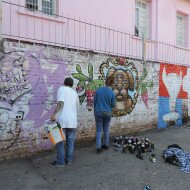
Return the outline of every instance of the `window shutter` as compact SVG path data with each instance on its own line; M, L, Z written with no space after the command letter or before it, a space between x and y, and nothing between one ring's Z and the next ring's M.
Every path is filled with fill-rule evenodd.
M139 33L141 37L142 37L144 33L145 37L147 37L147 14L146 10L141 9L139 13Z
M136 1L136 7L135 18L136 16L135 24L136 22L135 29L135 35L140 36L138 37L143 37L143 33L145 36L146 37L148 37L148 24L147 9L147 5L146 1Z

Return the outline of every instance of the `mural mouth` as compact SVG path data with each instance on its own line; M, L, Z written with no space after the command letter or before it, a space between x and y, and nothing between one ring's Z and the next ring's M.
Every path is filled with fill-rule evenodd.
M122 101L126 100L126 97L125 96L121 94L117 94L116 97L116 98L118 101Z

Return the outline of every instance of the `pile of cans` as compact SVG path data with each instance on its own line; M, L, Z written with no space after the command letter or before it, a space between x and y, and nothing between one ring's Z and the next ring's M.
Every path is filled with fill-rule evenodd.
M136 157L143 160L144 157L143 157L142 153L145 153L148 152L152 154L149 154L149 157L152 162L156 162L155 154L153 153L155 146L154 148L154 143L149 140L148 138L144 138L132 137L118 136L120 137L115 137L113 138L113 142L114 150L124 153L130 152L128 153L135 154L136 152Z

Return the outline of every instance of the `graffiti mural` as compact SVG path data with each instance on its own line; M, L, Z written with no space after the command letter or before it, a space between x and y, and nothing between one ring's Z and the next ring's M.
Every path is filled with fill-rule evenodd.
M187 92L184 91L187 90L188 86L188 80L187 67L183 66L179 66L166 64L161 64L160 67L160 71L159 98L159 117L158 128L163 128L167 127L171 125L182 125L182 120L184 116L183 113L185 113L183 109L183 102L188 99Z
M18 56L13 56L10 54L4 54L0 61L0 141L1 143L0 150L6 150L14 144L17 140L21 131L21 122L26 116L29 110L29 106L28 104L31 97L31 93L32 85L28 82L29 66L28 61L22 56L16 55Z
M8 46L10 45L6 43L7 47L6 53L4 53L0 61L0 151L3 152L14 146L20 145L24 144L23 149L27 143L27 147L31 147L26 152L34 152L40 149L47 149L52 147L51 143L45 137L42 131L44 121L50 118L50 116L53 111L56 100L57 89L63 84L64 78L68 76L67 66L61 57L60 59L55 51L47 51L47 49L34 47L36 48L33 50L27 50L31 48L26 47L21 49L16 47L13 49Z
M94 71L93 64L90 62L88 62L88 76L87 76L83 73L80 65L78 64L76 65L76 69L77 73L72 73L73 78L77 79L78 80L78 84L77 85L76 90L79 95L79 99L81 104L86 100L87 103L86 106L89 111L91 111L93 107L94 98L95 90L99 87L104 85L104 81L100 79L94 79L93 74L94 76Z
M148 90L152 88L153 86L153 80L148 80L146 79L147 77L148 72L146 67L143 68L143 73L141 77L140 76L138 91L138 95L140 95L144 104L147 110L149 107L148 101L149 99Z
M183 89L186 93L187 91L188 97L188 105L187 103L188 107L188 116L190 120L190 68L187 69L187 74L184 76L183 81Z
M115 81L112 87L116 97L116 106L113 111L113 115L116 116L122 116L131 113L136 104L138 95L137 96L138 86L138 73L134 63L130 62L128 62L128 60L124 58L109 58L108 60L100 65L100 73L102 78L104 79L110 76L114 76Z

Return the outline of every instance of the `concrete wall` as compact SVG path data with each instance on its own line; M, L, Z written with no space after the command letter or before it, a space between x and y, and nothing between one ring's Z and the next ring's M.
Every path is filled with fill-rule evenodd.
M76 89L80 98L80 104L78 123L77 140L84 142L95 137L95 124L92 107L93 103L93 99L91 95L96 88L104 83L104 79L112 72L115 77L115 84L113 88L117 96L117 103L114 112L114 116L111 122L111 131L112 135L144 131L157 127L162 128L174 124L181 126L187 119L189 112L188 102L190 98L188 94L190 82L189 71L188 67L170 65L163 63L148 63L143 67L141 61L118 57L114 57L85 51L79 51L65 50L52 47L34 45L5 41L3 44L3 52L1 53L0 68L0 141L1 160L15 157L31 155L39 151L52 149L52 145L48 139L46 134L43 130L43 122L51 117L56 100L56 95L58 87L63 84L64 78L70 76L74 77L74 89ZM174 93L168 88L177 89ZM125 98L120 100L121 95Z
M89 90L94 91L98 86L103 84L105 78L109 72L110 67L114 65L116 76L119 68L123 73L127 74L131 82L130 92L127 90L125 94L125 101L118 101L114 114L121 116L113 118L111 125L112 127L112 133L116 135L120 132L128 132L143 131L151 128L156 127L158 109L157 102L158 96L154 96L158 93L158 76L159 64L147 64L149 73L143 81L153 82L152 88L147 88L137 99L137 93L140 80L138 76L141 76L143 67L139 61L120 59L103 55L94 54L90 52L77 52L41 46L22 44L14 42L4 42L4 51L1 56L0 97L0 141L1 159L29 155L41 150L53 148L51 144L43 130L43 122L49 118L53 111L56 100L56 95L58 87L63 83L65 77L70 76L74 77L75 81L74 89L76 88L80 97L81 104L80 106L78 124L78 131L77 140L84 141L95 136L95 124L93 115L93 111L89 111L92 107L92 99L87 98L87 93ZM143 103L142 96L146 96Z

